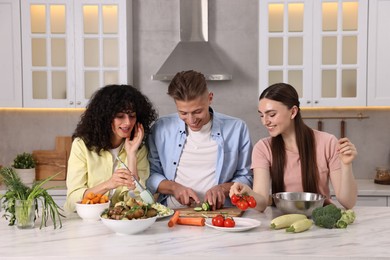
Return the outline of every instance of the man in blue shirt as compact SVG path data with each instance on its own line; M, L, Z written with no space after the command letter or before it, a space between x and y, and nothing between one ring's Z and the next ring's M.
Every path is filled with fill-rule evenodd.
M252 146L247 126L242 120L215 112L210 106L213 98L213 93L209 92L204 75L194 71L184 71L176 74L168 88L168 94L174 99L178 113L171 114L160 118L153 126L148 139L149 147L150 176L146 183L152 193L159 193L158 201L172 208L185 207L207 201L213 210L221 208L225 205L229 205L229 190L234 182L242 182L252 187L253 174L250 169Z

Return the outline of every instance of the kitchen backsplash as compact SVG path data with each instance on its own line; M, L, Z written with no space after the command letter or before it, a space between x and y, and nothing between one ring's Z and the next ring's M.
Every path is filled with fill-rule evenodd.
M71 135L75 127L83 110L68 110L64 111L54 110L31 111L15 110L4 110L0 109L0 129L1 135L0 158L0 164L6 166L11 164L14 157L21 152L31 152L34 150L55 150L55 136L62 136ZM356 178L363 179L373 179L375 175L375 168L378 166L384 166L389 167L390 163L390 110L376 110L369 109L358 111L369 118L360 120L356 119L345 119L346 125L345 131L347 137L351 139L358 149L358 156L355 160L353 165ZM229 113L229 106L224 106L219 104L215 104L214 108L220 112L227 113L243 118L248 124L253 142L257 142L261 138L267 136L267 132L260 123L257 112L255 108L244 116L243 113ZM306 110L302 113L304 117L329 116L353 116L359 113L355 111L332 110L318 111L314 111ZM323 119L323 130L333 134L338 138L340 134L340 119ZM304 119L310 126L316 129L318 120L314 119ZM172 104L170 112L174 112L174 108Z

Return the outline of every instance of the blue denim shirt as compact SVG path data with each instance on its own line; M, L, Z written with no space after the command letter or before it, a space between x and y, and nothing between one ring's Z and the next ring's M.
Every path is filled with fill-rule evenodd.
M240 182L248 185L252 188L253 174L250 168L251 162L252 144L247 126L242 120L215 112L210 107L210 113L213 113L211 135L213 140L217 141L218 147L218 152L216 164L216 173L215 177L218 184L229 182ZM185 122L179 118L178 114L176 113L159 118L152 127L148 140L149 148L150 176L147 182L147 187L152 193L156 193L160 182L164 180L174 180L182 151L187 137ZM158 201L164 204L167 196L161 194Z

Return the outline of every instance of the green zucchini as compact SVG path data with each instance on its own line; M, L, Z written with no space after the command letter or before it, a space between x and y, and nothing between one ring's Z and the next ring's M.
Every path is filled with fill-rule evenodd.
M286 233L287 232L297 233L302 232L307 230L312 226L313 222L313 221L309 219L302 219L295 222L286 229Z
M286 228L290 226L295 222L302 219L307 219L307 217L305 215L301 214L287 214L275 218L271 221L270 226L273 229L279 229Z

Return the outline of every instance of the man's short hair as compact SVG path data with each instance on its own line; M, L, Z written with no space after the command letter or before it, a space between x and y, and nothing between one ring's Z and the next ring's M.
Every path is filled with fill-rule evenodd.
M186 101L190 101L195 99L203 94L208 91L206 80L202 73L191 70L187 71L178 72L174 77L169 85L167 94L171 96L175 100Z

